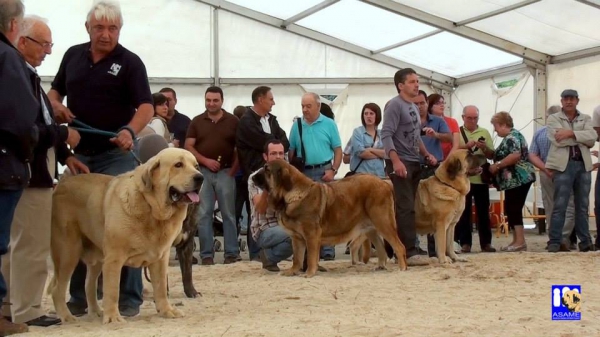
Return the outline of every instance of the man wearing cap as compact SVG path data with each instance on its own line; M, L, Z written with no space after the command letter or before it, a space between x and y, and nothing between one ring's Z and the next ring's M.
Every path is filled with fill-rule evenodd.
M548 138L551 144L545 167L553 172L554 190L554 208L552 213L549 231L549 239L548 252L559 252L566 211L571 193L574 193L575 209L575 230L580 240L579 250L583 252L592 250L593 246L589 232L589 217L588 213L589 201L589 195L591 187L591 171L593 166L589 149L594 146L597 136L592 124L591 117L576 110L579 100L577 91L568 88L561 93L561 111L549 116L547 120L548 132Z

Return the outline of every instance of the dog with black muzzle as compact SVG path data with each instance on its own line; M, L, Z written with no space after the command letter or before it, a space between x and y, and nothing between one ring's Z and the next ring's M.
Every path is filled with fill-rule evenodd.
M133 171L115 177L101 174L82 174L61 179L53 195L51 242L51 253L54 265L54 274L48 290L52 297L57 314L64 323L76 320L67 307L65 298L68 282L80 258L87 266L86 291L89 315L102 316L96 295L98 275L103 274L103 323L125 322L118 309L119 283L122 266L148 267L151 275L155 305L160 316L172 318L184 316L181 311L171 306L167 299L167 273L171 246L181 233L182 225L187 213L189 204L199 202L199 192L204 179L192 154L183 149L169 148L163 150Z

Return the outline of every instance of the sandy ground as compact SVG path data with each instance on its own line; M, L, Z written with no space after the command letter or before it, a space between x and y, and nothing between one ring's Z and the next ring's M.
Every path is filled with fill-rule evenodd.
M338 246L338 260L321 263L331 270L310 279L302 277L285 277L263 271L260 263L244 261L233 265L218 264L210 267L194 266L195 286L204 296L190 300L183 294L180 272L174 260L170 269L170 300L187 314L183 319L165 319L157 316L151 299L145 302L140 315L121 324L102 325L99 318L90 320L84 317L77 323L47 328L33 328L26 336L299 336L575 336L600 336L600 269L600 252L548 254L544 250L546 238L531 231L527 237L530 251L518 253L465 253L471 262L442 266L413 267L405 272L399 272L396 265L390 265L387 271L374 272L375 258L369 264L350 267L349 256L343 254L344 246ZM582 284L582 321L551 321L551 288L552 284ZM506 237L493 238L496 249L509 242ZM54 310L51 301L47 296L44 300L49 311ZM280 267L289 267L292 262L281 262ZM479 242L475 234L473 242Z

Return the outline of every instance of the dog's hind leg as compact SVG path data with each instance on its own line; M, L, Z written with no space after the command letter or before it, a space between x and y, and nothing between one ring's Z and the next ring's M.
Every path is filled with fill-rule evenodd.
M102 317L102 310L99 305L97 295L98 284L98 280L99 276L102 271L102 262L94 262L96 263L87 264L87 272L85 284L85 290L88 306L88 315L93 316Z
M57 213L53 212L51 242L51 252L54 268L54 274L47 292L51 294L57 316L64 322L73 322L77 320L71 313L66 304L66 294L68 285L72 275L79 261L82 250L82 243L80 233L74 229L69 230L62 225L66 223L67 219L60 219ZM69 245L68 249L65 245Z
M371 244L370 240L364 240L362 244L362 261L364 264L368 264L370 260L371 254Z
M377 214L377 213L370 214L371 218L371 221L379 233L392 247L396 255L400 270L407 270L406 251L405 247L398 237L395 220L393 207L393 203L390 207L391 211L384 214L382 213ZM382 243L382 247L376 247L378 254L378 258L381 259L380 251L385 254L385 248Z
M193 260L194 240L194 236L190 235L187 240L181 243L177 246L176 250L179 257L179 263L182 275L182 279L184 290L185 295L189 298L194 298L201 294L198 292L196 290L193 283L192 270L193 265L192 260Z
M384 244L382 240L376 230L372 230L366 233L369 240L365 241L368 243L366 252L370 255L370 246L369 241L371 241L375 246L378 258L378 266L376 270L386 270L387 253L386 255ZM363 255L365 250L363 245Z
M296 234L291 236L292 241L293 255L293 260L292 267L288 269L281 272L280 274L284 276L291 276L298 275L302 267L304 259L306 244L303 238Z
M368 246L368 243L369 245L367 238L364 234L361 234L361 235L357 237L350 242L350 246L349 249L350 249L352 265L356 265L358 263L358 259L359 251L361 247L364 243L366 241ZM364 263L366 264L369 261L367 260L368 261Z

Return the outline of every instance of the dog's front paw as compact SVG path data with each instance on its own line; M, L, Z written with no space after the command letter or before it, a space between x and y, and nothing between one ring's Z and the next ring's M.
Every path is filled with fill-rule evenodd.
M445 256L440 260L440 264L452 264L453 262L453 261L450 257L446 256Z
M86 314L90 317L101 317L103 316L103 312L102 309L98 308L93 309L94 308L90 308L92 307L88 308L88 314Z
M316 272L311 272L307 271L304 275L305 278L311 278L315 276L316 274Z
M384 266L376 266L378 267L374 268L374 271L387 271L387 268Z
M171 307L167 309L160 312L159 311L159 316L166 318L177 318L184 317L184 313L181 310Z
M78 319L74 316L72 314L68 314L61 318L62 323L73 323L78 321Z
M280 273L280 275L285 276L294 276L299 275L299 271L298 270L294 270L290 268L290 269L285 270Z
M110 315L105 313L103 317L103 324L116 323L126 323L126 320L118 313Z
M465 257L463 257L456 255L454 256L451 257L451 258L454 262L458 261L459 262L466 262L470 261Z
M185 295L189 298L195 298L199 296L202 297L202 295L200 292L196 291L196 289L192 287L191 289L188 289L184 287L184 291Z

